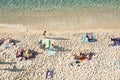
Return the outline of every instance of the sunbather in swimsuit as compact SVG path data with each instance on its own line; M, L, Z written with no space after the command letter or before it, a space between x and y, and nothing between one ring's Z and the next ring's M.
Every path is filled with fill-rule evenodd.
M80 61L84 60L88 60L89 58L89 54L86 54L80 53L80 55L78 56L75 54L72 55L72 58L75 60L80 60Z
M92 33L86 33L86 36L89 42L92 42L94 39Z
M25 52L25 58L26 60L32 58L36 57L35 56L35 52L34 52L29 49L28 48Z
M109 47L110 46L120 45L120 39L118 38L111 38L109 43Z
M13 39L9 38L8 39L7 38L5 42L4 40L4 47L7 48L11 48L14 44L15 46L15 43Z
M23 49L18 49L17 53L16 54L16 58L19 58L21 62L22 58L23 60Z

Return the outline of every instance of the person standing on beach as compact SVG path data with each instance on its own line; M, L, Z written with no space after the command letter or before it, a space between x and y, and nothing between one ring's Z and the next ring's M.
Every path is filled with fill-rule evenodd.
M42 35L43 40L45 37L46 39L46 31L44 31Z

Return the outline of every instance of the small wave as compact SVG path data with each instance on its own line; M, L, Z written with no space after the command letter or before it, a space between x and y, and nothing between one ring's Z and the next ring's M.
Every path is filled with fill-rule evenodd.
M9 28L20 29L26 29L26 27L22 24L6 24L0 23L0 26L3 27Z

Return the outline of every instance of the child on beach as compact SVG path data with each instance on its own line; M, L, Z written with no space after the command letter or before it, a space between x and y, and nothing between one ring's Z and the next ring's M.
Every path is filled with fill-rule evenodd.
M4 42L4 48L11 48L14 44L15 46L15 43L13 39L9 38L7 38Z
M42 35L43 40L45 37L46 39L46 31L44 31Z

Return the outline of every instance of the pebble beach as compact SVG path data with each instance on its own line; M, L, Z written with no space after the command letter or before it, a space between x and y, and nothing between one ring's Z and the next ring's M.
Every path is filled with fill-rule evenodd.
M93 31L95 30L83 31L77 31L65 32L65 31L61 33L59 31L47 32L47 37L49 37L52 43L62 48L62 50L57 52L55 55L51 55L51 56L48 55L48 51L46 49L45 51L39 48L39 41L41 37L43 31L36 31L28 30L27 32L23 30L24 31L19 31L15 30L11 31L11 29L6 29L6 28L0 31L0 38L5 38L10 37L14 39L14 40L18 40L18 43L14 46L12 48L6 49L3 48L3 45L0 46L0 80L46 80L46 73L47 69L54 69L54 74L52 79L49 80L119 80L120 78L120 71L115 63L120 60L120 47L118 46L112 47L107 45L110 37L119 37L120 33L119 30L108 30L110 31L105 30ZM15 54L17 50L20 47L24 49L31 49L37 51L37 55L34 59L26 60L19 61L16 57ZM91 60L87 61L82 61L79 63L75 63L75 62L71 60L71 55L74 53L79 54L79 52L83 52L84 50L88 50L92 52L94 52L94 54ZM92 43L84 43L82 40L82 36L83 36L85 32L93 32L94 35L97 40L96 42ZM73 63L73 65L70 64Z

